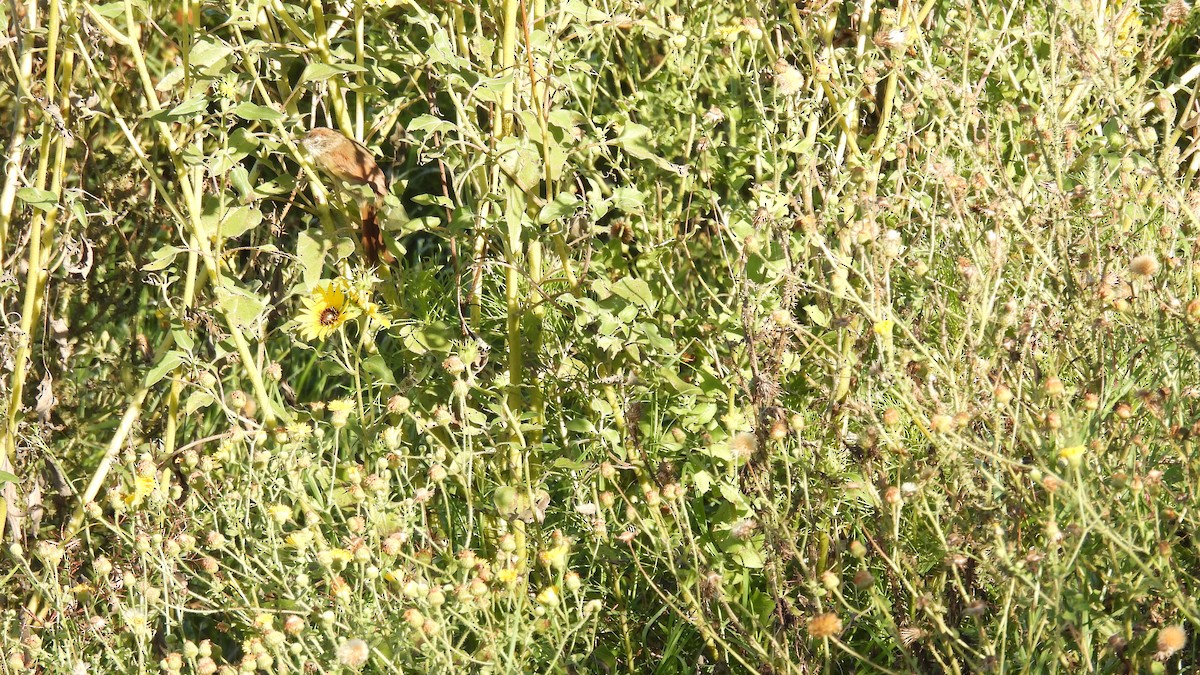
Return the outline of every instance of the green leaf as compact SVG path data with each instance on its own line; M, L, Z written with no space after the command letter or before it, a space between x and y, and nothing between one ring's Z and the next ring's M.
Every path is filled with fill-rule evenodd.
M235 285L233 281L226 277L225 284L216 293L219 305L231 322L239 328L243 328L253 323L266 308L266 300L246 290Z
M410 121L406 126L407 133L425 132L429 134L454 131L457 127L452 123L431 115L425 114L417 117Z
M310 287L320 280L323 269L325 254L329 247L328 242L319 228L313 228L300 233L298 237L297 254L301 264L303 283L306 288Z
M264 120L277 120L285 117L283 113L268 107L245 102L239 104L232 109L233 114L243 119L255 121Z
M567 430L579 433L595 433L595 426L591 421L585 418L575 418L565 424Z
M307 82L322 81L335 76L343 75L347 73L366 71L367 68L354 64L309 63L303 72L300 81Z
M222 60L233 52L231 47L219 41L211 39L199 39L189 53L189 62L193 68L207 69Z
M0 470L0 485L7 483L19 483L20 481L19 477L9 472Z
M240 127L229 134L228 146L231 151L230 158L231 162L236 162L250 155L255 153L261 144L258 138L245 128Z
M654 134L650 128L640 124L628 122L624 126L615 141L628 155L635 158L652 162L665 169L673 166L661 157L651 148L650 144Z
M183 329L179 322L173 322L171 332L175 339L175 343L185 351L189 352L195 347L195 342L190 332Z
M684 381L673 368L663 367L658 370L658 373L678 394L687 396L700 395L704 393L702 389L698 386Z
M400 337L409 351L419 355L425 354L431 351L438 352L448 352L453 338L453 332L445 322L435 321L423 326L409 325L404 327L399 331Z
M631 277L626 277L611 285L610 289L612 293L626 300L647 310L651 310L656 303L656 299L649 286L644 280Z
M722 482L719 487L719 491L722 497L728 502L741 509L747 509L748 505L744 497L737 487L727 482Z
M393 373L381 354L374 354L363 362L363 369L375 377L378 381L393 385L395 385L396 381Z
M508 137L497 143L496 151L499 156L499 163L523 190L529 191L534 189L543 177L540 153L532 143L526 139L514 137Z
M571 459L567 457L558 457L550 464L553 468L571 471L580 471L588 468L589 463ZM543 446L543 451L545 450L545 446Z
M455 69L467 70L472 67L471 62L456 53L456 49L451 42L447 31L441 30L433 34L431 44L426 48L425 53L426 62L431 65L438 64L443 64Z
M186 251L186 249L180 247L167 245L160 248L151 254L152 260L141 268L144 271L158 271L166 268L171 265L178 254Z
M183 102L168 111L165 116L169 119L177 119L191 116L206 111L208 106L209 101L207 97L203 95L198 95Z
M701 470L692 474L693 483L699 494L704 495L709 492L714 482L714 477L707 471Z
M738 564L745 568L752 569L759 569L763 567L765 563L764 558L760 549L762 537L757 537L747 542L741 542L730 547L729 552L733 560Z
M540 211L538 217L539 224L546 224L575 214L578 209L581 202L577 196L573 194L564 192L556 195L554 199L543 207Z
M148 387L152 386L160 381L183 363L187 355L183 352L176 350L171 350L147 373L144 379L143 386Z
M240 206L226 212L226 216L219 225L219 236L226 239L235 238L256 227L262 222L263 218L262 214L258 209L247 206Z
M184 409L185 413L189 415L199 410L206 408L215 402L214 397L209 392L201 390L197 390L190 395L185 403Z
M95 6L96 13L106 18L112 19L123 15L124 11L125 2L114 2Z
M413 197L413 202L419 204L436 206L446 208L453 208L453 202L447 197L443 195L422 194Z
M646 201L645 195L635 188L626 186L614 189L611 202L614 207L626 213L637 213L641 211Z
M499 103L502 99L503 93L507 86L511 84L514 80L514 75L511 71L496 77L481 78L472 89L472 93L477 100L482 103Z
M806 305L803 309L810 319L814 324L824 328L828 328L830 321L829 317L822 312L816 305Z
M252 185L249 178L249 173L245 167L239 165L232 168L228 175L231 183L243 202L248 203L255 201L259 198Z
M26 187L17 190L16 196L26 203L33 207L43 211L50 211L57 207L58 201L58 196L53 192L32 187Z

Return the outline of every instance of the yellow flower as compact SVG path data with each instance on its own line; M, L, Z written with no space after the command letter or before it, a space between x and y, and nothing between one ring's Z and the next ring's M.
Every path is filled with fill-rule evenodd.
M874 324L873 328L873 332L882 337L891 337L895 322L889 319L885 319Z
M548 550L542 551L539 555L540 562L547 567L562 571L566 567L569 551L569 546L565 541L557 546Z
M349 414L354 410L354 403L349 399L338 399L328 403L327 409L331 414L331 423L334 427L339 428L344 427L348 420Z
M314 536L311 530L305 529L301 529L289 534L286 539L287 543L299 550L305 549L314 540Z
M1082 444L1061 448L1058 454L1060 460L1065 461L1072 466L1078 466L1085 452L1085 446Z
M298 320L300 336L306 340L325 340L337 330L343 323L359 314L359 309L350 303L343 283L325 280L317 284L313 289L310 297L303 299L304 308Z
M548 586L536 595L536 601L544 606L553 607L558 605L560 599L557 589L553 586Z
M292 510L290 507L280 504L270 506L267 510L268 514L278 525L285 525L292 516Z
M1142 26L1142 20L1136 8L1131 8L1118 17L1116 29L1116 44L1120 46L1122 55L1129 57L1137 53L1139 46L1132 38L1139 33Z
M363 313L371 323L382 328L387 328L391 326L390 318L375 302L365 302L363 305Z
M336 548L329 551L330 556L333 562L345 567L353 558L353 554L348 550L340 548Z
M157 485L155 474L138 474L134 480L134 491L124 496L124 500L127 505L135 508L141 505L145 498L153 492Z
M497 572L496 579L506 586L510 586L516 583L518 576L517 570L513 568L505 568Z

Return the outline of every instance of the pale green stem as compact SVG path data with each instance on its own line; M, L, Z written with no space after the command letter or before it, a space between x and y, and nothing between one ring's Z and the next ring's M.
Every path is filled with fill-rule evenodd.
M25 381L31 357L35 331L40 322L43 295L48 274L46 267L50 257L50 252L58 210L57 205L46 212L35 211L31 220L27 270L20 324L19 341L13 357L14 367L9 386L9 404L6 417L4 448L5 464L11 466L16 459L17 434ZM48 116L44 116L41 125L42 140L34 188L45 189L51 156L54 163L50 189L56 196L61 193L66 151L64 139L54 132L54 121ZM59 0L51 0L48 10L49 15L44 56L46 65L43 88L48 100L55 100L57 91L58 40L61 26L61 8ZM68 50L63 56L64 96L69 95L73 68L72 52ZM14 536L19 537L18 522L13 513L8 513ZM68 101L64 98L62 104L65 111Z
M35 33L39 27L38 0L30 0L26 9L28 24L23 33L21 40L19 70L16 74L15 93L12 106L12 133L5 162L5 176L3 189L0 193L0 258L3 257L8 240L9 225L11 221L19 180L23 173L20 169L23 155L19 150L24 145L26 126L25 102L29 94L29 84L32 78L33 57Z

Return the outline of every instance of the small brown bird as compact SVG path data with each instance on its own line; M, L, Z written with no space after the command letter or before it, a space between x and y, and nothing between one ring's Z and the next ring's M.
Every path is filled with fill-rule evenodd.
M302 144L311 155L320 169L336 179L355 185L369 185L375 196L373 200L360 200L361 229L360 234L366 258L372 264L382 260L389 263L396 259L385 247L377 216L380 205L388 190L386 177L375 161L370 151L357 142L335 130L323 127L315 127L302 138Z

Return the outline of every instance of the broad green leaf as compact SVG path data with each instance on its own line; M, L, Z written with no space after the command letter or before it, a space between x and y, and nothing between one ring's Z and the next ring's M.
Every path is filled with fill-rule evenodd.
M664 367L659 369L658 373L678 394L688 396L700 395L704 393L700 387L689 383L683 380L673 368Z
M195 347L195 342L190 332L183 329L183 328L177 320L173 325L171 332L175 339L175 343L185 351L189 352Z
M546 224L575 214L579 207L581 201L573 194L564 192L556 195L554 199L543 206L538 215L538 222L541 224Z
M422 194L413 197L413 202L424 205L429 205L447 208L453 208L453 202L447 197L443 195Z
M452 342L453 332L445 322L435 321L423 326L409 325L403 327L399 332L402 340L409 351L419 355L432 351L437 352L447 352Z
M229 179L235 190L240 195L242 203L250 203L258 200L258 196L249 178L249 173L245 167L239 165L232 168L229 172Z
M320 229L314 228L300 233L298 237L297 254L301 264L303 281L306 288L311 287L319 281L322 274L325 254L328 249L328 242Z
M814 324L824 328L828 328L830 321L829 317L823 313L817 305L806 305L803 309L810 319Z
M197 40L188 54L190 63L193 68L206 69L216 64L233 52L231 47L217 40L204 38Z
M33 207L43 211L50 211L57 207L58 201L58 196L53 192L32 187L26 187L17 190L16 196L26 203Z
M750 569L759 569L763 567L765 563L764 558L760 549L762 537L756 537L748 542L739 542L735 545L730 547L729 552L734 561L743 567Z
M410 121L406 126L407 133L425 132L431 134L439 132L447 132L454 131L457 127L452 123L431 115L425 114L417 117Z
M591 421L585 418L575 418L565 424L567 430L579 433L595 433L595 426Z
M143 386L150 387L159 382L171 372L183 363L187 355L183 352L176 350L171 350L147 373L144 379Z
M500 102L505 88L514 81L514 76L512 72L508 72L497 77L481 78L472 89L472 93L476 100L483 103L490 103L495 104Z
M627 186L623 186L615 189L611 198L611 202L614 207L626 213L636 213L641 211L646 201L645 195L635 188Z
M610 289L612 293L647 310L651 310L656 303L656 299L647 282L641 279L630 277L626 277L611 285Z
M708 493L714 482L714 477L707 471L701 470L692 474L693 483L700 495L704 495Z
M225 285L216 293L219 305L230 321L240 328L248 326L254 322L264 310L267 302L262 298L246 290L235 285L233 281L226 278Z
M635 158L652 162L666 169L674 169L673 165L655 152L651 146L653 134L650 128L640 124L628 122L624 126L615 141L628 155Z
M0 485L7 483L19 483L20 481L19 477L9 472L0 470Z
M198 390L190 394L185 404L184 408L185 414L191 414L199 410L206 408L215 402L214 398L208 391Z
M300 79L305 82L323 81L332 77L354 72L366 71L366 68L355 64L341 63L335 64L321 63L320 62L307 64Z
M209 101L207 97L203 95L198 95L187 100L176 106L166 113L166 117L170 119L177 119L187 117L201 113L207 110Z
M529 140L515 137L507 137L497 144L497 153L499 157L499 163L523 190L531 191L538 185L543 176L541 158L538 150Z
M231 151L230 160L236 162L256 152L261 144L258 138L245 128L240 127L229 134L228 146Z
M722 497L729 503L740 509L744 509L748 508L745 498L737 487L727 482L722 482L719 487L719 491Z
M426 49L425 54L428 64L443 64L455 69L467 70L472 67L471 62L457 54L446 30L439 30L433 34L431 43Z
M611 20L611 15L606 13L592 5L581 0L567 0L560 9L565 15L574 17L585 23L597 23L606 22Z
M144 271L158 271L166 268L171 265L178 254L186 251L186 249L180 247L167 245L160 248L151 254L152 260L141 268Z
M551 463L552 467L559 469L570 471L582 471L589 467L588 463L560 456ZM545 443L543 446L543 453L549 449Z
M243 119L256 121L263 120L276 120L284 118L284 114L278 111L268 107L254 104L248 102L244 102L239 104L232 109L233 114Z
M125 2L113 2L100 5L94 7L96 13L106 18L112 19L124 15Z
M228 211L219 226L219 237L227 239L235 238L256 227L261 223L263 218L262 214L258 209L247 206L239 206Z
M374 376L378 381L390 384L395 385L396 381L392 371L381 354L374 354L363 362L363 369Z

